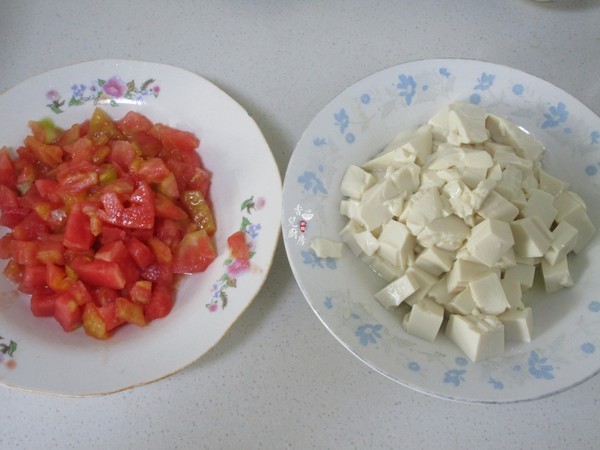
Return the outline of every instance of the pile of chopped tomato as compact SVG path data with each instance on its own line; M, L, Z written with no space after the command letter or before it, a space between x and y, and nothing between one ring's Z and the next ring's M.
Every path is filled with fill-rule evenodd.
M3 272L24 293L31 295L31 310L35 316L54 316L66 332L82 326L88 335L101 339L109 337L116 328L127 322L142 326L169 313L173 305L176 283L181 274L203 272L217 256L211 238L216 228L209 197L211 179L196 150L200 142L194 134L151 121L137 112L129 112L119 120L114 120L102 109L96 107L90 119L64 130L58 128L49 120L28 122L31 132L13 158L7 147L0 148L0 224L11 229L0 240L0 258L9 260Z

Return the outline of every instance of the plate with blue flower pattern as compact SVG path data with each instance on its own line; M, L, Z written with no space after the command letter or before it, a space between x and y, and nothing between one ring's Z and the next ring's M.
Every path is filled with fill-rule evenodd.
M549 295L538 288L527 291L523 299L533 307L534 335L531 343L507 343L503 356L473 363L441 333L432 344L409 335L401 327L399 316L381 307L372 295L387 284L345 246L340 259L320 258L310 249L311 238L322 237L337 241L346 219L338 213L342 196L339 186L346 167L351 164L359 165L379 152L399 131L424 123L445 105L453 101L469 102L510 120L534 135L545 147L543 166L545 170L568 183L586 201L591 221L600 230L600 118L586 106L561 89L539 78L512 68L482 61L455 59L434 59L401 64L370 75L345 89L315 116L300 139L290 161L284 181L282 227L285 246L294 275L309 304L322 322L344 347L373 369L407 387L438 397L467 402L499 403L531 400L561 392L590 378L600 370L600 282L592 269L600 264L599 239L595 237L585 250L570 261L575 286Z
M257 295L266 279L280 235L281 195L281 177L270 149L259 127L244 109L224 91L197 74L169 65L133 60L97 60L55 69L24 81L0 95L0 145L15 151L28 133L27 121L48 118L63 129L90 118L94 109L99 106L116 121L130 111L137 111L151 120L194 133L201 141L199 151L204 165L212 174L211 195L217 226L214 243L218 256L204 272L187 276L178 284L174 306L168 316L141 327L126 327L118 331L109 339L101 341L86 336L82 327L66 334L55 319L34 317L29 308L29 296L21 295L7 278L0 275L0 384L33 392L80 396L112 393L162 379L190 365L217 344ZM251 249L250 259L244 260L234 257L228 248L227 237L241 230ZM0 236L9 229L0 227Z

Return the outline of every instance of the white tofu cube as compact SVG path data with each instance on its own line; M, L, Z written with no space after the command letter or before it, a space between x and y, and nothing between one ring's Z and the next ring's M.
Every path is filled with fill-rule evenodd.
M454 262L455 256L455 252L446 251L434 245L425 249L421 252L419 254L415 260L414 264L415 266L424 270L434 276L440 276L442 273L450 271Z
M444 306L448 304L452 298L452 294L448 291L447 280L447 275L444 275L432 286L427 293L427 298L430 298L440 305Z
M483 264L482 264L461 259L457 259L454 263L452 268L448 275L447 281L449 293L456 294L466 287L468 282L491 269Z
M533 285L535 274L535 266L532 264L517 262L515 266L505 269L504 279L514 279L519 281L521 287L521 291L523 292L531 288Z
M412 194L420 187L420 176L421 168L416 164L412 163L408 163L390 173L389 178L395 186L400 194Z
M419 289L407 298L404 300L407 304L412 306L421 299L425 297L428 293L431 288L438 282L438 278L419 268L413 265L408 268L407 273L410 273L414 278L419 286Z
M413 306L411 311L404 316L402 324L405 329L408 333L431 342L435 340L444 319L444 308L431 299L423 298Z
M554 200L554 196L540 189L534 189L529 197L525 206L521 211L522 217L529 217L538 216L546 228L550 228L557 214L557 209L553 206Z
M511 307L509 303L497 272L489 271L468 282L471 294L474 301L477 306L483 313L491 315L497 315L505 311Z
M504 327L505 341L521 342L531 342L533 334L533 323L532 310L529 306L524 308L507 311L499 315L498 318L502 323Z
M357 220L359 217L359 213L360 201L350 198L347 199L343 199L340 203L340 213L350 219Z
M550 265L546 260L542 260L541 265L546 290L549 294L555 292L565 287L571 287L574 283L569 268L567 257L565 256L557 260L556 264Z
M484 109L475 105L460 102L456 102L449 105L448 116L448 128L449 132L447 138L450 143L458 145L463 144L482 143L489 139L489 134L486 128L486 113Z
M484 360L503 354L504 350L504 327L501 321L494 316L476 316L472 315L466 316L451 314L446 327L445 333L451 341L455 343L473 362Z
M552 241L552 236L549 229L543 224L540 218L535 216L525 218L516 220L510 223L510 225L515 242L514 247L516 255L526 257L540 257L544 255L550 246Z
M361 232L354 234L354 239L359 248L360 248L361 252L369 256L373 255L377 251L379 247L379 242L375 236L368 230L366 230Z
M362 253L362 249L356 240L356 235L364 230L364 228L356 222L352 220L349 220L339 233L339 235L344 242L346 243L354 255L358 256Z
M510 278L506 277L500 280L501 285L507 300L510 306L510 310L524 309L524 305L522 301L522 294L521 281L516 278Z
M395 220L390 220L383 225L381 232L378 238L379 244L379 252L380 256L395 265L406 269L408 261L408 256L413 253L416 240L405 225Z
M443 215L443 204L438 189L419 190L411 196L403 212L402 218L411 232L415 236L429 223L433 220Z
M372 174L369 173L355 165L349 165L343 177L340 187L342 194L349 197L357 200L361 199L363 193L369 188L375 184L375 179Z
M512 203L506 199L496 191L491 191L477 212L482 217L486 219L495 219L509 222L515 219L519 213L519 209Z
M319 258L341 258L343 245L342 243L333 241L325 238L320 237L316 237L311 239L310 243L310 247L315 253Z
M543 147L541 143L513 123L499 116L492 114L487 114L486 126L493 141L510 146L514 148L518 156L531 161L539 161L543 152Z
M515 244L510 225L506 222L494 219L486 219L471 229L471 234L467 242L467 249L472 256L489 267L496 265L507 251Z
M580 196L574 192L570 191L564 191L556 196L554 202L554 206L557 210L557 214L555 220L560 223L563 219L563 218L574 210L580 208L586 209L586 204Z
M376 273L383 278L386 282L390 283L397 279L405 274L405 270L388 262L376 253L371 256L363 256L363 261Z
M578 230L566 221L562 221L552 232L552 241L550 247L544 255L545 260L551 265L555 264L557 260L565 256L575 248L577 242Z
M569 186L569 184L558 179L549 174L544 170L540 168L538 173L539 181L539 188L555 196L556 196L567 190Z
M472 296L470 288L468 286L451 299L445 306L448 312L454 314L469 315L478 310L478 307L475 303Z
M394 196L388 190L394 184L390 182L388 183L382 182L371 187L363 193L360 203L358 212L358 216L355 220L367 229L372 231L388 221L392 218L392 214L385 202Z
M589 217L587 214L586 209L580 206L575 208L563 215L559 223L567 222L577 230L577 240L573 249L574 253L580 253L591 240L595 234L596 230Z
M380 304L386 308L391 309L398 307L404 300L417 291L419 288L418 282L412 273L405 273L405 274L389 284L373 296L378 300Z

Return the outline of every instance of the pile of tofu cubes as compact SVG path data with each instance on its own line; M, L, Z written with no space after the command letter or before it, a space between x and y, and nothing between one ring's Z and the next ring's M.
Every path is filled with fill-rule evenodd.
M532 336L532 310L522 302L522 293L533 286L535 270L541 270L546 290L553 292L573 284L567 257L571 252L579 253L594 235L595 229L588 216L585 202L563 182L547 173L541 167L543 148L541 143L507 119L488 113L478 106L456 101L443 108L424 125L401 132L383 151L361 166L350 165L341 182L342 200L340 210L349 220L339 235L355 255L361 257L390 284L374 295L385 308L409 307L401 322L408 333L433 342L441 329L473 362L503 354L506 341L530 342Z

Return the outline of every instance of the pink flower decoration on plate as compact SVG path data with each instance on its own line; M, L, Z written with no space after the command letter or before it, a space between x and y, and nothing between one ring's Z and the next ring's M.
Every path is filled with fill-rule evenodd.
M114 76L107 80L102 87L103 91L108 95L115 98L121 98L127 91L127 86L118 76Z

